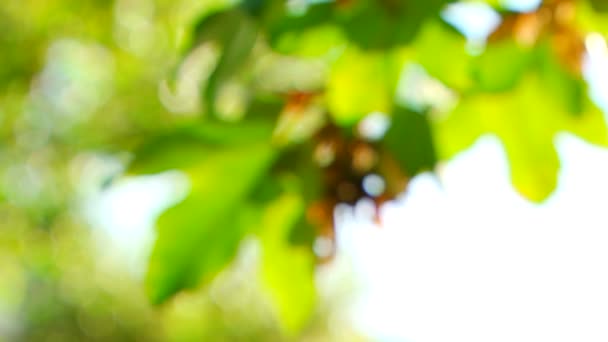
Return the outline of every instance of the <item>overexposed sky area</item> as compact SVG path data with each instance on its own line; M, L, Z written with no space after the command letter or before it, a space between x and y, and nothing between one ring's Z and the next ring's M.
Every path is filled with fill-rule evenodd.
M375 227L369 222L344 219L340 227L341 250L352 258L360 290L352 315L357 326L378 341L455 342L519 341L608 341L608 239L608 151L591 146L569 135L561 135L557 141L563 165L560 175L560 187L546 203L537 206L520 198L511 187L504 153L498 140L491 136L482 137L472 148L445 166L438 179L430 175L421 175L412 182L407 195L385 209L383 227Z

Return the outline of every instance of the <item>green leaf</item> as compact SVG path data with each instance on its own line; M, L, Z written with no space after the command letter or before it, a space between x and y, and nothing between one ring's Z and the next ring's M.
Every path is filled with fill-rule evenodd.
M395 159L408 176L413 176L422 171L433 169L437 160L433 143L429 122L425 113L418 113L404 108L398 107L393 114L391 126L384 138L383 143L387 150L393 155Z
M239 222L239 213L249 194L269 167L274 155L274 150L266 144L253 144L245 146L238 146L222 149L207 157L204 162L188 170L192 185L191 193L184 201L166 211L157 221L158 235L150 260L146 281L148 295L153 303L161 303L180 290L193 287L201 281L207 281L233 258L242 237L246 232L245 226Z
M577 1L575 4L576 8L575 12L576 18L576 26L583 32L598 32L606 37L608 34L608 14L603 11L599 11L595 9L590 0L588 1ZM599 3L604 1L598 1Z
M557 101L551 87L547 87L546 82L535 72L526 76L512 92L472 95L463 99L457 107L446 120L436 123L433 128L437 144L440 148L439 154L442 159L446 159L471 145L482 133L495 133L503 143L509 160L512 181L516 189L525 197L534 201L542 201L553 191L556 185L559 162L553 140L557 132L567 130L572 131L591 142L602 144L606 144L606 126L600 111L587 99L584 103L584 109L577 115L573 115Z
M229 124L217 122L207 122L191 124L178 127L168 132L146 140L134 153L135 157L129 166L129 173L138 174L151 174L173 169L184 169L205 161L208 156L214 154L218 148L262 141L267 140L271 137L274 124L268 120L249 120L241 123Z
M494 133L501 139L505 147L511 169L511 178L516 188L527 198L539 201L545 198L555 187L557 170L559 166L559 162L553 146L553 137L557 130L556 123L551 112L546 110L537 99L533 99L532 103L526 103L522 101L523 90L515 94L506 93L496 94L481 94L463 99L456 110L452 113L450 118L439 125L435 131L438 138L438 145L444 150L439 154L443 157L449 157L472 144L483 133ZM528 87L527 82L522 82L523 89ZM524 103L526 107L519 107Z
M410 46L405 47L401 53L407 56L422 66L432 76L436 78L450 88L458 90L466 90L472 85L472 79L469 71L470 69L471 57L466 50L466 39L454 29L448 25L438 20L427 21L414 41Z
M552 46L548 41L541 41L528 52L515 52L518 48L507 42L488 48L488 64L484 66L483 59L478 65L478 90L492 91L487 93L473 91L466 94L448 118L433 125L435 140L439 149L440 159L447 159L471 145L482 133L495 133L503 143L510 163L512 183L523 196L535 201L543 201L556 186L559 163L553 140L557 132L570 131L593 143L606 144L606 125L602 114L586 94L586 85L580 75L575 75L558 59ZM502 60L507 67L507 71L490 64L496 60ZM496 54L504 56L499 59Z
M301 331L309 321L315 307L316 295L313 276L314 266L314 257L310 249L289 245L288 238L292 228L300 222L304 214L305 207L303 199L295 193L285 193L269 205L264 212L263 223L264 229L259 233L262 244L262 281L267 289L281 325L287 334L294 335Z
M242 8L253 15L259 15L263 10L268 1L264 0L242 0L241 5Z
M223 83L234 77L240 70L248 59L255 44L258 32L256 25L250 16L241 9L237 7L212 14L202 19L195 29L196 42L200 44L206 42L214 42L222 47L221 57L215 68L209 77L206 86L203 90L203 96L208 112L215 113L215 102L218 91Z
M283 182L277 185L283 190L288 189L299 194L307 205L308 204L321 200L325 194L325 186L323 180L323 170L311 156L314 152L316 144L313 139L303 144L295 146L291 146L283 150L276 163L274 169L277 173L272 175L272 180L266 183L266 187L271 188L276 188L278 178ZM300 246L312 246L315 238L316 228L303 215L300 220L292 227L288 239L290 244Z
M516 86L525 73L529 68L533 57L531 49L520 46L516 41L509 39L496 42L489 43L484 52L474 60L474 64L472 71L473 77L477 82L476 86L483 91L503 91L508 90Z
M595 10L599 12L608 12L608 2L607 2L604 0L589 0L594 10Z
M347 42L342 32L338 26L326 24L328 25L321 25L309 28L310 29L285 32L276 39L276 43L274 47L277 51L281 53L305 57L317 57L326 55L330 52L344 46Z
M269 42L272 46L281 50L281 44L286 38L289 40L306 36L312 39L311 32L318 32L317 29L331 25L333 13L332 7L335 5L331 2L320 2L316 3L310 2L303 3L302 13L291 11L288 2L281 0L271 0L267 2L266 11L262 21L268 35ZM291 41L293 45L299 42Z
M608 147L608 131L607 129L605 115L599 107L586 95L583 99L581 104L582 110L581 114L568 116L564 119L563 130L577 135L588 142L599 146Z
M347 8L340 13L340 20L343 24L343 28L349 39L363 49L386 49L391 47L399 42L407 42L412 36L413 32L400 32L398 23L400 18L395 12L395 10L401 10L401 5L387 6L383 1L376 1L365 0L355 2Z
M572 71L566 69L562 63L557 57L554 52L554 48L549 44L545 43L539 45L536 49L536 55L539 72L547 91L553 95L554 101L566 111L572 115L580 115L585 109L585 102L587 102L588 97L586 93L587 87L585 81L581 75L574 74Z
M446 117L432 122L432 131L439 160L449 160L473 145L476 140L487 130L487 126L483 121L484 117L480 115L485 111L485 106L492 106L491 102L483 98L477 99L478 95L472 98L468 97L461 99L458 105Z
M354 124L370 112L378 111L387 113L391 110L393 92L391 82L391 71L392 62L388 54L364 52L352 47L345 50L333 66L328 80L326 92L327 105L331 115L338 124L346 126Z
M485 3L494 8L499 8L503 7L503 5L507 0L483 0L480 2ZM479 2L476 0L465 0L465 2Z
M341 23L349 39L363 49L382 50L409 43L413 40L420 29L428 18L437 17L442 6L450 2L450 0L435 0L419 1L415 0L391 1L360 0L348 5L342 10L338 12L337 19Z

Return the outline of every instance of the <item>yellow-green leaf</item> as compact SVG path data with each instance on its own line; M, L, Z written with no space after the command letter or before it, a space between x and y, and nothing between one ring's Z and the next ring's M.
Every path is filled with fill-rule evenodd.
M293 335L301 331L309 321L314 310L316 297L313 277L314 257L309 249L299 246L289 245L288 238L294 225L298 224L304 212L304 202L300 196L294 193L286 193L274 201L266 208L263 220L263 229L260 233L262 244L262 280L267 289L281 325L287 334Z
M483 93L465 97L447 119L435 123L434 130L440 158L447 159L471 145L482 133L495 133L503 142L509 161L512 182L517 190L528 199L535 201L542 201L553 191L556 185L559 162L553 141L556 134L561 131L571 131L596 144L606 144L606 125L600 111L587 99L581 113L574 115L555 98L553 93L538 74L533 73L527 75L513 91L491 94Z
M364 52L352 47L346 49L333 66L327 84L327 106L336 123L347 125L354 124L370 112L378 111L383 112L390 112L392 98L390 70L391 62L387 54L376 52Z

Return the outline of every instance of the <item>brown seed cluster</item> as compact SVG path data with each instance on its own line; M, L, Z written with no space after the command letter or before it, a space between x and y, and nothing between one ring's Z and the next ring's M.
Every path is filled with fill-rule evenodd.
M311 205L308 210L308 219L318 230L318 235L335 241L333 214L333 208L340 203L354 205L364 198L372 199L376 206L375 221L380 225L379 210L381 205L403 191L407 184L407 179L401 169L380 144L368 141L354 134L350 135L332 124L328 124L320 130L314 139L315 143L312 158L317 167L322 170L323 198ZM382 181L382 189L378 192L371 192L365 186L365 178L371 175Z
M332 123L327 117L325 123L311 138L312 148L307 159L320 173L322 191L319 198L309 204L306 213L306 220L316 229L315 236L331 241L335 247L334 215L334 208L339 204L355 205L363 198L371 199L375 203L376 209L375 222L380 224L378 209L383 203L394 198L406 188L408 180L400 166L384 148L380 142L367 139L354 127L348 128L342 128ZM286 95L286 102L283 112L298 113L307 113L308 108L314 105L322 94L315 92L293 92ZM371 174L374 179L376 187L374 191L370 191L369 181L366 189L365 181ZM334 250L326 255L319 256L319 261L323 262L332 259Z

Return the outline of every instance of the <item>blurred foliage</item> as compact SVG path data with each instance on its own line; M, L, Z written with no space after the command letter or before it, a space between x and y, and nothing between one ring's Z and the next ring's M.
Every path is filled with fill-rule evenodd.
M590 46L605 46L604 36L608 33L608 7L600 0L547 0L527 13L512 10L508 1L392 0L98 0L26 0L0 2L0 280L0 336L12 340L354 340L354 335L331 336L314 283L315 266L331 260L335 252L333 209L337 203L353 204L365 197L372 198L378 206L405 190L410 179L420 172L430 171L472 145L484 133L500 137L509 160L514 188L531 201L544 201L556 187L559 160L552 140L558 132L572 132L594 144L607 146L605 116L588 96L589 87L583 76ZM118 178L159 173L170 170L180 170L190 181L188 195L158 217L156 241L150 255L145 285L119 271L121 262L99 266L81 210L86 197ZM445 9L482 3L501 19L482 42L467 37L445 15ZM246 273L237 263L245 240L259 244L257 270L223 297L229 310L212 293L226 275ZM90 156L110 156L122 166L105 173L83 161ZM91 174L103 174L90 185Z

